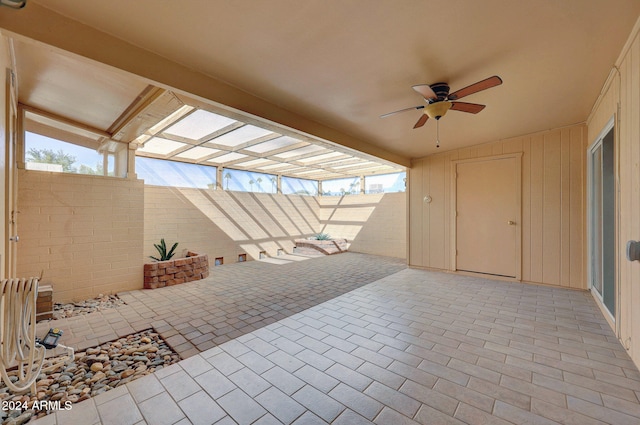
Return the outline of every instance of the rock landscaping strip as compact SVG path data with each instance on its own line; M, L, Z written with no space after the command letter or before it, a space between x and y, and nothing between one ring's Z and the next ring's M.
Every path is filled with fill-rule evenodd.
M58 406L63 409L67 403L76 403L110 390L178 362L180 358L155 331L148 330L75 353L75 361L50 372L40 374L36 382L36 393L28 392L24 394L15 395L6 386L4 382L0 383L0 403L16 409L0 411L0 419L3 425L27 423L32 417L42 417L49 413L48 408L55 408L56 404L47 402L58 402ZM57 362L59 358L50 358L45 363L42 369Z
M54 306L53 319L62 319L86 314L111 308L116 308L126 303L116 295L105 295L101 294L95 298L83 301L71 303L55 303Z

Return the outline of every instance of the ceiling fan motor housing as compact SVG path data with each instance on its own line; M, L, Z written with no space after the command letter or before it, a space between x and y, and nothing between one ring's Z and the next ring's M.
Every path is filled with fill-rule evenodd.
M438 98L434 99L429 99L429 101L433 103L445 100L449 94L450 88L448 84L443 82L438 82L440 83L435 83L430 85L431 88Z

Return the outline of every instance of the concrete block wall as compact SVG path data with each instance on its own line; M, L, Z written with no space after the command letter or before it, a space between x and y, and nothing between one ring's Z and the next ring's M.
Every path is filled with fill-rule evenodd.
M144 190L142 181L95 176L82 176L70 174L18 170L18 225L20 240L18 244L17 263L17 274L22 277L37 276L43 273L41 284L53 286L54 301L66 301L87 299L102 293L113 293L142 287L142 262Z
M216 258L223 257L225 264L237 262L239 254L247 254L247 261L259 258L260 252L264 251L270 256L276 256L279 248L288 253L292 252L294 239L310 237L320 231L317 203L313 197L224 191L220 190L175 188L154 186L145 186L144 231L144 258L155 254L154 244L164 238L168 246L179 241L177 252L183 255L188 250L209 255L210 265L214 264Z
M291 254L295 239L307 238L320 232L353 241L350 250L360 252L404 258L405 254L405 194L352 195L341 197L318 197L145 186L142 181L103 177L19 170L19 213L18 276L38 276L43 273L42 284L52 284L55 302L62 302L86 299L101 294L142 288L144 283L143 264L156 254L153 244L164 238L168 245L179 242L177 255L183 257L190 251L207 254L212 267L217 257L223 257L226 264L237 262L239 254L247 254L247 260L257 259L263 251L269 256L277 256L279 248Z
M340 196L324 196L316 198L319 204L322 232L327 233L335 238L345 238L351 241L350 251L401 258L406 258L406 192L356 195Z
M153 244L164 238L168 246L179 241L177 253L184 253L188 250L209 254L211 265L221 256L226 264L237 262L239 254L247 254L247 260L257 259L263 250L269 256L276 256L279 248L291 254L295 239L306 238L321 232L327 233L336 238L345 238L352 241L351 251L406 258L406 193L397 193L319 197L239 192L203 189L193 189L145 186L144 241L144 258L155 254Z

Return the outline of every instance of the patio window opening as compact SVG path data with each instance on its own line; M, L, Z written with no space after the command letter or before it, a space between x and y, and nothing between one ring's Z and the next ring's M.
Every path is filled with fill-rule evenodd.
M211 189L215 190L217 186L217 166L194 164L183 162L137 156L135 161L138 178L143 179L146 185L188 188Z
M324 180L322 183L322 194L325 196L339 196L352 195L360 193L360 177L348 177L350 178L345 178L329 180Z
M224 190L261 193L268 193L273 194L277 193L278 185L278 176L271 174L240 170L229 168L223 168L222 173L222 186Z
M117 152L103 152L87 147L32 132L26 131L24 135L25 169L30 170L99 176L124 177L126 173L120 172L117 166ZM121 144L114 142L116 146Z
M368 194L383 193L402 192L406 192L406 172L399 172L401 173L396 173L380 175L365 176L365 193Z

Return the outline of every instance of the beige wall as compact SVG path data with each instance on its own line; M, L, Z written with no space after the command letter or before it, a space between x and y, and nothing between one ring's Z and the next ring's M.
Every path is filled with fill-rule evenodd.
M615 125L615 145L618 167L619 198L617 202L618 221L616 262L617 274L617 292L619 304L616 320L620 339L629 350L630 354L636 365L640 365L640 262L630 262L626 260L625 248L628 240L640 240L640 19L634 29L616 64L619 69L613 71L610 79L604 84L603 93L588 120L588 137L589 145L593 142L614 114L617 114Z
M216 257L223 257L226 264L236 262L239 254L246 253L249 261L258 258L261 251L275 257L279 248L291 254L295 239L308 237L324 231L335 237L353 239L352 251L404 258L405 249L405 194L357 195L342 197L314 197L145 186L141 180L133 180L20 170L19 175L20 242L18 246L18 276L34 276L44 272L43 283L53 284L55 301L79 300L106 293L142 288L142 265L150 255L156 254L153 244L164 238L168 244L179 241L178 254L191 250L209 255L211 264Z
M216 257L223 257L225 263L235 263L239 254L247 253L247 260L259 258L260 251L266 251L268 256L276 256L279 248L284 249L288 254L292 251L294 239L313 235L320 230L317 201L313 197L293 196L213 190L145 186L144 239L144 258L157 253L152 245L164 237L167 243L179 242L178 253L186 249L209 255L211 265Z
M226 264L236 262L239 254L246 253L249 260L259 258L260 251L265 251L270 256L276 256L279 248L291 254L295 239L308 237L320 232L330 233L331 237L353 239L352 251L405 258L406 242L405 193L378 195L352 195L341 197L314 197L290 195L253 193L145 186L144 240L144 258L155 254L154 244L164 237L167 243L179 242L178 251L189 250L209 254L211 264L216 257L223 257Z
M6 131L7 127L6 116L6 103L7 93L5 81L6 70L9 66L9 51L7 41L5 37L0 34L0 77L2 80L0 83L0 172L0 188L2 188L4 202L2 208L0 208L0 236L0 262L0 278L6 278L5 269L5 242L9 236L6 235L5 224L7 222L6 211L6 207L7 203L5 186L6 182L6 161L5 156L7 151L6 140Z
M43 283L53 284L55 301L81 300L100 294L142 288L142 268L143 218L143 181L20 170L18 202L20 212L19 231L21 239L18 245L18 276L37 276L44 272Z
M350 251L401 258L406 258L406 192L395 193L339 196L325 196L317 198L320 208L320 218L322 225L322 232L327 233L333 237L339 237L351 240Z
M452 161L522 152L522 217L521 221L522 243L522 281L585 289L585 246L584 242L585 200L584 184L585 170L586 125L568 127L442 153L414 161L410 174L409 215L410 230L409 263L412 266L451 270L452 228L454 222L451 209L452 183ZM432 203L425 203L423 198L428 195L432 197Z

